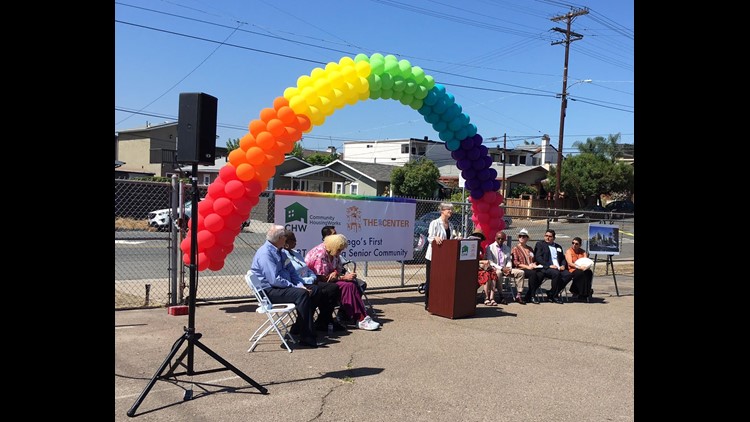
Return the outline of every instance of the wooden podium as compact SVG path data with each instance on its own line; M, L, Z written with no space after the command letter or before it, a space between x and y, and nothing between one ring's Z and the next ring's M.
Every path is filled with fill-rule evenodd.
M474 315L476 306L479 240L475 239L454 239L452 240L444 240L441 245L437 245L433 240L429 290L429 312L436 315L453 319Z

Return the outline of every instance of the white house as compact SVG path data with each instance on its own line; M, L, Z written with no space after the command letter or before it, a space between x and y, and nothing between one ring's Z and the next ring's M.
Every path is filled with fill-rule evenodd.
M424 139L411 138L407 139L367 141L351 141L343 143L343 159L347 161L403 166L407 163L422 157L429 159L439 165L454 162L449 151L445 147L445 143L441 141L433 141L424 136Z

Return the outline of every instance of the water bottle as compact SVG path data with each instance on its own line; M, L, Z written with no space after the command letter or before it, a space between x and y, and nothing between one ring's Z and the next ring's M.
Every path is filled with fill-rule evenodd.
M329 336L333 334L333 326L332 322L329 322L327 326L327 332Z

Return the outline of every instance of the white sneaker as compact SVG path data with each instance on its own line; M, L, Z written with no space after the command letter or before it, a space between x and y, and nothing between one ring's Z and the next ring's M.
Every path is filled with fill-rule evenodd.
M376 330L380 327L379 323L372 320L370 316L367 316L362 320L358 322L358 328L361 329L367 330L369 331Z

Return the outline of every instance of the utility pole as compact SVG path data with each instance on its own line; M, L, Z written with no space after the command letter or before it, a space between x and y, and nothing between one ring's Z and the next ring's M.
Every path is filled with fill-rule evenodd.
M506 180L505 168L506 164L506 145L507 137L505 132L503 138L504 139L503 143L502 162L502 184L503 198L503 202L505 202L505 199L507 195Z
M562 85L559 138L558 156L556 170L555 209L560 209L561 170L563 157L563 147L564 125L567 103L567 81L570 43L582 39L583 35L571 31L571 26L573 18L590 13L587 8L581 9L574 9L563 15L550 18L555 22L566 20L566 29L555 27L551 29L565 34L565 40L550 43L553 45L565 43L564 69Z

